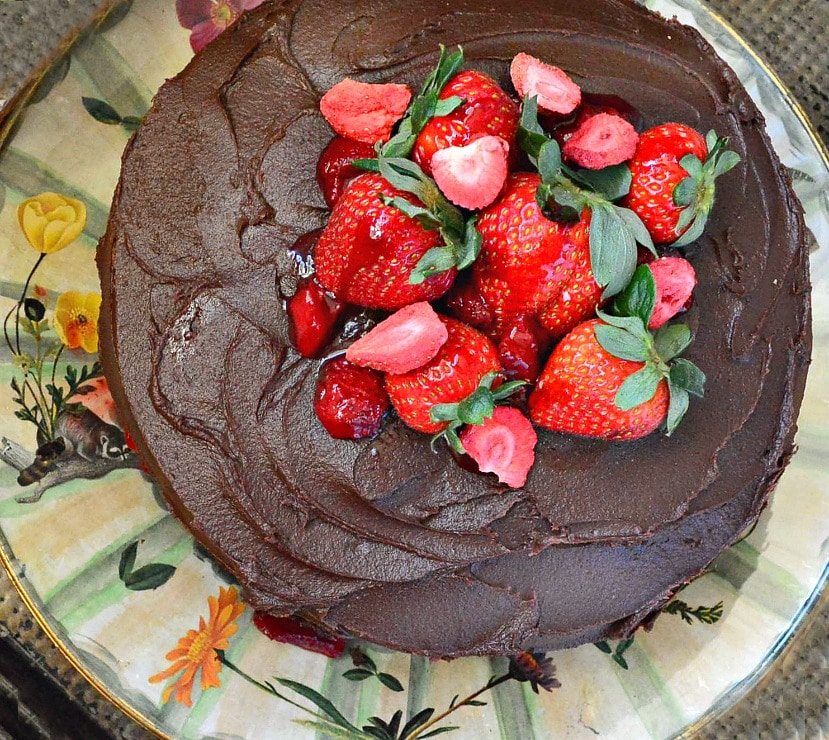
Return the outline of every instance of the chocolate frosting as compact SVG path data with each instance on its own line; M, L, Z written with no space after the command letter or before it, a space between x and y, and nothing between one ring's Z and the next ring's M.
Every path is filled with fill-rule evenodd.
M754 522L790 455L810 350L808 265L800 207L764 132L762 117L739 82L698 33L626 1L500 0L341 1L295 0L267 3L247 15L162 88L142 127L128 146L108 228L98 253L104 296L102 320L104 366L126 422L177 515L243 585L250 605L279 614L302 612L344 632L410 652L439 656L510 653L520 648L558 648L628 634ZM729 136L743 163L718 182L718 200L704 236L686 250L700 281L687 319L696 339L687 355L707 373L706 398L694 401L678 432L621 444L540 432L536 463L524 488L516 491L460 468L447 452L431 453L428 438L390 418L377 439L358 442L333 440L314 417L311 400L320 361L303 359L290 347L282 295L296 283L297 266L289 251L296 238L324 224L328 213L314 179L316 160L332 133L318 111L319 97L344 77L419 86L433 64L439 44L464 46L468 66L490 73L509 91L508 62L521 50L560 66L590 92L620 95L641 110L647 126L673 120Z

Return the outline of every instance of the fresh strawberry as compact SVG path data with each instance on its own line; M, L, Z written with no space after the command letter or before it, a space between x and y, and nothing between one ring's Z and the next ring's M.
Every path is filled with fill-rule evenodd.
M505 376L510 380L520 380L534 384L540 372L543 354L549 349L550 337L533 315L523 315L510 318L500 329L497 347Z
M563 277L539 311L539 319L543 327L554 337L562 337L578 324L594 315L596 309L601 303L602 289L596 281L591 267L589 237L591 214L585 209L579 222L565 227L563 233L564 245L562 251L561 273Z
M499 406L494 409L493 415L485 420L482 425L467 425L460 435L461 442L468 455L476 461L480 472L496 473L499 481L513 488L522 488L535 459L534 448L537 441L537 435L532 425L522 412L515 408Z
M289 323L289 338L296 349L304 357L315 357L329 344L332 339L344 307L342 303L338 301L322 287L314 277L300 279L296 293L285 302Z
M600 113L587 119L564 145L563 155L572 162L587 169L597 169L620 164L632 158L635 152L639 136L633 126L621 117L605 113Z
M260 632L270 639L275 641L289 644L333 658L339 657L344 653L346 646L346 640L332 632L324 631L307 621L296 617L279 617L263 612L256 611L253 617L253 624Z
M557 67L546 64L534 57L525 53L519 53L513 59L510 69L511 78L517 93L522 99L528 96L537 98L539 109L551 113L566 115L575 110L581 102L581 90L564 71Z
M339 439L359 439L376 435L380 430L384 416L389 408L389 399L384 387L382 375L373 370L352 364L342 357L327 362L321 367L315 393L314 410L319 420L332 437Z
M392 403L400 418L409 426L419 431L434 434L444 429L448 423L432 421L431 410L434 405L457 403L473 393L486 375L500 370L497 350L489 339L479 332L453 319L440 317L448 331L448 338L432 360L420 368L398 375L385 375L386 388Z
M335 131L342 136L370 144L380 141L384 142L388 140L395 125L403 116L411 99L411 92L406 85L398 84L375 84L365 83L346 78L330 89L320 100L320 112Z
M726 150L727 139L719 139L712 130L705 139L693 129L679 123L668 123L648 130L642 134L631 164L632 182L625 204L643 220L655 243L681 245L689 244L701 235L714 202L716 178L733 168L740 160L739 154Z
M567 276L562 253L564 246L564 226L545 217L536 200L536 191L542 181L537 174L519 173L509 176L504 196L480 213L477 225L483 239L480 255L473 268L474 281L483 299L499 319L536 312Z
M638 316L610 316L600 313L601 319L592 319L577 325L555 348L528 403L533 422L554 431L613 440L629 440L647 436L665 422L668 434L672 433L688 408L690 394L702 396L705 377L694 364L677 356L691 343L691 333L685 325L665 326L653 335Z
M351 345L346 352L346 359L355 364L391 374L401 374L419 368L434 358L448 338L448 329L428 302L419 302L402 308L381 322Z
M494 326L496 316L481 295L475 282L472 277L472 271L467 270L460 273L449 292L444 296L442 303L444 311L452 317L487 334Z
M515 145L519 115L518 105L499 86L492 78L478 71L463 71L453 77L441 90L438 99L445 100L456 96L463 101L451 114L433 117L418 134L413 151L413 158L427 174L431 174L430 160L436 151L452 146L462 146L483 135L492 135L504 139L512 150Z
M679 257L662 257L647 264L653 276L656 296L654 309L648 327L650 329L657 329L679 313L688 302L692 294L697 281L693 266L686 259Z
M616 405L615 396L626 379L643 368L645 363L625 360L615 357L601 347L596 338L595 327L602 324L597 318L582 323L570 332L555 348L529 401L531 417L535 424L555 431L591 437L622 440L643 437L657 429L666 417L669 399L667 382L660 380L652 399L629 410L622 410Z
M352 164L353 160L375 157L374 147L370 144L335 135L324 149L317 163L317 181L329 208L333 207L352 180L365 172Z
M435 182L446 197L455 204L467 209L478 210L491 204L499 195L507 178L509 145L505 140L497 136L488 135L476 139L470 143L462 146L450 146L435 152L431 160L431 166Z
M453 268L428 277L420 283L411 282L412 271L427 251L442 244L439 230L428 230L417 220L407 215L398 207L384 203L382 197L401 199L417 205L416 197L390 186L387 180L377 174L367 173L354 180L334 208L328 223L322 233L315 254L317 276L321 284L341 300L365 307L392 310L417 301L437 299L450 288L456 273Z

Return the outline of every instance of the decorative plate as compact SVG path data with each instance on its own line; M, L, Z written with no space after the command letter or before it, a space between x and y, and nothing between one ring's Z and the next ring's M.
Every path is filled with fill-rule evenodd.
M829 573L829 467L825 461L829 425L829 161L792 98L732 30L695 0L650 0L649 7L699 28L733 67L766 116L774 146L791 172L814 239L812 254L815 352L799 424L798 451L754 532L718 558L712 571L684 590L650 631L622 643L591 645L550 655L551 661L466 659L437 663L357 643L333 659L263 636L235 588L167 511L129 448L96 359L100 298L94 255L119 171L121 151L161 83L182 68L193 54L243 9L260 4L258 0L178 0L178 14L173 0L122 1L101 25L87 30L68 56L56 61L18 116L0 159L0 316L6 316L0 358L0 556L23 597L56 643L98 689L147 729L172 738L423 738L451 731L455 738L665 737L688 733L728 707L756 681L790 638L822 589ZM63 435L74 422L72 449L44 442ZM321 646L337 653L342 645Z

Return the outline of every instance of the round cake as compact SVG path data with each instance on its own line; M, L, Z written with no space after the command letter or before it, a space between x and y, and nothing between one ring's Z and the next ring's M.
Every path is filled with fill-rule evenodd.
M424 0L420 3L294 0L264 3L200 53L184 71L164 85L128 149L98 261L103 288L102 360L125 423L177 516L243 587L249 605L274 614L301 614L340 632L408 652L437 656L510 654L523 649L555 649L629 635L754 523L789 458L810 355L808 258L800 206L764 131L762 116L734 75L697 32L624 0L575 3L565 0ZM647 126L673 120L727 137L743 161L719 183L714 209L703 236L685 249L699 281L686 321L696 337L687 354L707 375L706 390L671 437L658 433L627 443L539 431L536 459L525 486L514 490L459 466L445 448L433 453L428 437L389 417L377 437L360 441L332 439L313 414L313 397L321 360L302 358L291 346L283 296L297 280L296 240L326 223L329 213L315 180L316 161L333 134L318 108L321 96L343 78L420 86L437 59L439 44L464 47L467 68L485 71L509 91L509 61L521 51L560 66L587 92L620 96L638 109Z

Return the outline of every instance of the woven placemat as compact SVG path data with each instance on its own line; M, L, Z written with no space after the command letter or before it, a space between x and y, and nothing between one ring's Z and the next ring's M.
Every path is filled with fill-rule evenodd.
M829 738L829 593L825 594L787 649L757 687L729 711L700 731L700 738ZM801 104L825 144L829 147L829 0L708 0L711 7L733 25L778 74ZM44 63L50 50L71 36L71 29L80 26L106 2L95 0L0 0L0 120L4 103L24 92L25 83ZM104 736L141 740L151 737L97 693L52 644L29 613L4 573L0 573L0 639L15 649L56 690L65 694ZM91 737L91 732L61 728L37 716L38 698L24 696L0 674L0 705L10 699L18 705L18 731L14 737Z

